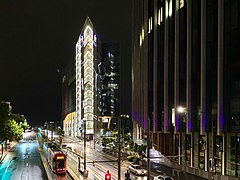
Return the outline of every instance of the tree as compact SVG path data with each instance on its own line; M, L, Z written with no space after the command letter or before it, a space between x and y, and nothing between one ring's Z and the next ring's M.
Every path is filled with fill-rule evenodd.
M6 134L4 139L7 141L7 140L12 141L13 139L20 140L22 138L23 128L20 126L19 125L14 119L9 119L11 120L8 120L5 126L5 134Z
M7 120L9 120L11 113L11 108L9 104L10 103L7 103L3 101L0 100L0 139L3 140L4 140L5 132L4 133L4 128L6 124Z
M60 128L56 128L56 130L55 130L57 135L59 136L59 143L61 147L62 141L62 136L64 135L64 131Z
M18 114L11 114L11 119L13 119L22 127L24 131L28 128L29 128L29 125L26 120L24 116L17 113Z
M29 124L25 121L24 122L20 122L20 126L23 128L23 132L24 131L29 128Z

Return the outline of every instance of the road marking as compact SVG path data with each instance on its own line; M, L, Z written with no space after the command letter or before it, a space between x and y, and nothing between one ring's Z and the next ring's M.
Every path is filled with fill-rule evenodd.
M4 180L4 178L9 167L12 161L12 160L11 158L10 162L9 162L7 167L2 178L2 180Z

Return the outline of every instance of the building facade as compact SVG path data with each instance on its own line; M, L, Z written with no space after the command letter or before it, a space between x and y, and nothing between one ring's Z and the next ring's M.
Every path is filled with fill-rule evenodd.
M63 78L63 113L64 115L63 128L66 134L74 137L83 138L85 130L86 134L86 138L90 140L97 138L102 134L104 128L107 129L111 129L110 125L114 123L119 116L120 107L119 102L119 85L120 77L119 73L120 63L120 43L101 43L97 36L95 29L89 17L87 17L80 34L75 47L75 59L74 64L71 60L65 68L65 72Z
M98 67L100 68L101 82L100 105L99 107L100 111L101 117L108 121L104 121L103 126L108 129L110 128L111 122L112 120L117 121L115 120L119 117L120 105L119 103L120 99L119 95L120 75L120 44L118 43L102 43L102 58L101 65Z
M84 130L88 139L93 139L94 129L94 122L95 118L99 113L98 109L99 99L99 92L100 82L96 68L101 59L100 55L101 51L101 46L99 47L101 44L97 38L97 34L89 17L87 17L84 24L81 32L77 41L75 48L75 62L73 67L71 62L70 68L67 71L67 73L74 71L70 79L73 81L68 81L66 91L65 89L64 99L69 96L69 91L75 94L69 97L73 103L74 107L66 114L65 112L64 129L65 132L69 132L68 134L79 138L83 137ZM73 88L70 88L69 84L72 84ZM68 107L68 105L65 106Z
M77 129L79 129L79 136L83 137L83 132L86 131L86 135L88 139L93 139L94 129L94 122L95 116L99 114L98 108L99 100L99 93L98 93L100 85L98 79L99 81L98 75L99 73L96 68L100 61L100 52L98 49L99 42L98 41L96 32L90 19L89 20L88 16L84 24L83 29L79 37L79 39L76 45L76 111ZM85 128L84 126L85 123Z
M203 173L207 176L211 169L209 159L215 158L216 171L218 176L222 175L240 177L240 168L239 164L240 158L240 98L239 91L240 76L237 72L240 62L237 52L240 50L239 41L240 20L239 15L240 2L236 0L148 0L133 0L133 27L132 82L132 116L134 127L134 140L145 139L148 125L151 132L152 145L166 156L170 156L171 160L189 172L197 168L197 173Z
M75 60L69 60L65 66L63 73L62 82L62 117L64 117L63 124L63 129L65 132L65 134L69 135L76 136L75 133L74 129L75 125L76 103L75 98L76 100L76 91L75 72Z
M101 81L101 96L100 94L101 103L100 101L101 107L101 115L104 116L113 116L118 117L119 115L119 108L120 110L119 103L119 84L120 78L119 74L120 70L119 71L120 63L120 47L119 43L103 43L102 46L102 59L100 69L101 67L101 72L100 72L102 80Z

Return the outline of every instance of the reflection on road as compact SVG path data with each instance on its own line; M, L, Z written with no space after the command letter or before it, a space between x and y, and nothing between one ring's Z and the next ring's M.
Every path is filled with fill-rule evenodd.
M28 132L28 134L24 136L25 138L24 140L20 142L13 148L12 147L12 151L8 153L4 160L2 165L0 167L0 177L2 180L9 179L15 180L22 179L44 180L48 178L47 177L44 169L42 163L39 152L38 151L38 145L35 139L35 133L33 132Z

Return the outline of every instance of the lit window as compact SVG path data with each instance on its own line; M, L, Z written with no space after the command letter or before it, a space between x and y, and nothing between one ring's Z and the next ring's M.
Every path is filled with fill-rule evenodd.
M149 20L149 28L148 32L149 34L152 30L152 17L150 17Z

